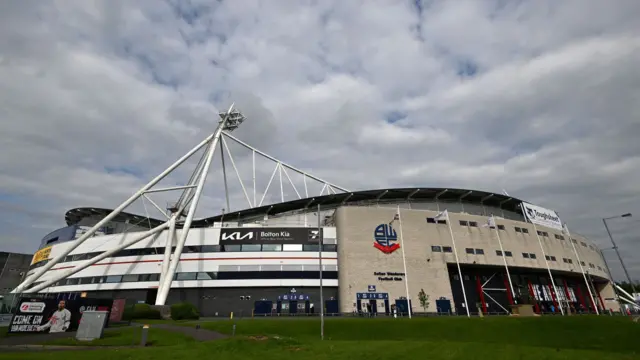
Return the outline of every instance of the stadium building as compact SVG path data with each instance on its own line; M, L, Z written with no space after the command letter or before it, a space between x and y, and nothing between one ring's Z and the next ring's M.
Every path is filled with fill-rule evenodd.
M117 209L79 208L68 211L65 216L67 226L44 236L25 280L15 292L67 294L97 298L124 298L130 301L161 305L185 301L195 304L204 316L261 313L299 314L319 312L321 280L326 313L351 313L366 309L371 312L388 313L394 303L401 312L406 312L408 298L413 312L435 312L465 315L479 312L504 314L524 298L535 299L535 311L548 312L569 306L577 311L619 310L602 253L584 237L563 231L560 220L555 213L506 195L466 189L420 188L387 189L351 192L287 165L241 142L228 133L235 128L230 117L238 112L223 113L219 129L195 149L206 149L188 185L172 188L184 192L167 214L168 220L153 219L123 212L127 202ZM218 142L228 151L225 138L235 140L277 163L269 184L276 173L291 170L324 184L321 195L313 197L304 192L295 200L260 206L255 199L251 200L243 185L248 201L258 206L202 219L193 219L193 214L211 158ZM153 181L129 200L151 191Z

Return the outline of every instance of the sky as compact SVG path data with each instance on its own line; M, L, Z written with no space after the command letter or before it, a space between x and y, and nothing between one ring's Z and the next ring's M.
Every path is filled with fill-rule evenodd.
M75 207L115 207L216 129L219 112L234 104L248 119L233 135L278 159L349 190L394 187L439 187L468 188L507 193L557 211L573 232L587 236L601 248L611 248L601 218L632 212L635 217L609 220L610 229L633 276L640 281L640 149L640 4L637 0L403 1L382 0L182 1L17 0L0 2L0 250L34 252L43 236L64 224L64 212ZM231 209L226 206L218 149L197 213L197 218L245 208L253 201L251 151L228 140L227 144L248 193L248 202L227 159ZM161 182L160 186L185 185L197 159L197 155ZM275 166L267 160L256 159L257 203ZM137 200L128 211L160 218L148 201ZM616 279L623 274L612 250L604 250ZM263 203L280 201L279 183L273 183ZM177 193L153 194L152 199L164 208ZM285 182L286 201L296 197L294 189ZM321 185L309 183L309 192L319 193ZM301 176L292 180L302 193Z

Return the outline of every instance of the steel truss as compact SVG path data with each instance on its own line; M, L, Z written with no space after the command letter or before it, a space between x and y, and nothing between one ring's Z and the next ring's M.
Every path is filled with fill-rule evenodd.
M36 293L112 255L150 237L157 238L163 231L168 230L156 301L156 305L164 305L166 301L192 222L208 176L216 148L220 148L222 159L221 165L224 178L226 209L230 209L230 199L225 166L225 152L234 170L249 208L262 206L276 174L278 174L280 191L280 200L285 202L283 173L299 199L310 197L307 181L323 184L319 196L349 191L344 188L333 184L283 162L263 152L229 134L234 130L246 119L232 104L227 112L218 114L221 118L215 131L139 190L76 240L63 252L52 259L21 283L12 293ZM42 276L93 235L99 229L108 223L139 198L149 201L158 211L166 217L166 222L150 230L138 233L130 240L120 245L56 275L45 281L36 283ZM252 152L252 194L250 195L241 177L227 142L227 138ZM205 149L186 185L161 188L153 187L183 164L201 149ZM276 164L260 200L258 202L256 180L256 154ZM170 208L165 211L147 195L154 192L182 191L180 195ZM289 171L302 175L304 185L303 194L299 191L289 175ZM182 231L178 235L176 230L180 227ZM176 249L171 253L174 245Z

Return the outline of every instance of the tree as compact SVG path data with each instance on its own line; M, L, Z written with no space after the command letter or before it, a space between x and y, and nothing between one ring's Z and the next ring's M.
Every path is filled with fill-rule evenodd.
M421 289L418 295L419 301L425 312L429 306L429 296L425 293L424 289Z

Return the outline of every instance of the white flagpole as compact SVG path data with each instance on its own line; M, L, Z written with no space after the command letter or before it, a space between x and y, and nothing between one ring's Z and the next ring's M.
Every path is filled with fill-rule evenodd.
M572 239L567 225L565 223L564 225L564 229L566 232L567 237L568 235L568 240L572 246L577 261L583 276L589 295L592 300L591 299L591 304L596 304L591 288L588 281L578 253L574 243ZM597 315L599 315L599 313L598 306L595 306L595 310Z
M467 299L462 274L456 247L455 240L453 233L452 228L447 209L445 209L446 219L450 233L451 238L455 257L461 286L463 295L466 312L468 317L470 317L469 305Z
M409 290L408 283L408 275L407 271L405 254L403 240L403 235L402 222L400 214L400 208L398 204L397 211L399 224L400 238L400 244L403 261L405 283L407 302L409 320L412 318L412 308L410 300Z
M317 211L318 215L317 221L318 223L318 236L319 250L318 254L319 258L319 274L320 296L320 307L321 329L321 340L324 340L324 310L323 287L323 276L322 272L323 270L322 259L323 241L323 237L321 223L321 216L320 212L321 208L319 203L318 205Z
M546 257L546 253L545 252L539 235L537 229L536 224L531 221L532 224L542 252L543 257L544 257L549 276L550 276L551 284L553 288L552 289L553 293L549 295L552 295L552 301L555 293L555 297L557 300L558 307L559 307L562 315L564 315L564 310L559 298L557 294L557 288L556 288L554 279L549 266L549 263ZM525 217L527 218L526 214ZM522 211L525 212L527 211Z
M498 229L496 224L494 215L492 213L491 217L491 220L496 231L497 237L502 255L503 260L508 280L510 288L508 291L510 291L512 299L515 296L512 282L505 254Z

